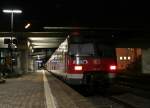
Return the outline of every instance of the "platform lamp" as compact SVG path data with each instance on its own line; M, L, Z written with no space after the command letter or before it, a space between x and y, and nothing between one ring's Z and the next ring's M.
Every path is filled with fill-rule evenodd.
M11 52L11 72L13 72L13 61L12 63L13 55L12 48L13 42L13 38L12 40L13 36L13 23L14 17L13 19L14 14L21 14L22 12L22 10L14 9L4 9L2 10L4 14L5 13L11 14L11 36L9 46L10 44Z

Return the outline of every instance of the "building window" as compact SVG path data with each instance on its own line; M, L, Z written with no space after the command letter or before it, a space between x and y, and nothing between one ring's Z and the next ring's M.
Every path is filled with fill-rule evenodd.
M124 60L128 59L126 58L128 57L124 56Z
M124 57L120 56L120 60L123 60L123 58Z
M130 58L132 57L128 56L128 60L132 59Z

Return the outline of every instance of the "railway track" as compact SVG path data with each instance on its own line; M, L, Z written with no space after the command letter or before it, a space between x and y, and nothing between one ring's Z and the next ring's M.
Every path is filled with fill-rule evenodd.
M96 105L100 105L99 106L103 105L108 106L112 106L109 108L150 108L150 99L145 98L142 96L138 96L132 93L126 92L122 93L110 93L102 94L104 93L96 94L97 95L87 97L88 99Z
M121 87L117 85L116 87L116 85L107 90L102 90L104 89L100 88L96 90L95 89L94 95L89 94L91 95L86 94L85 96L85 92L81 90L78 90L76 89L80 94L84 96L91 102L96 106L98 106L95 108L150 108L150 99L140 95L138 95L132 92L129 91L131 90L128 90L123 87Z
M143 89L141 88L137 88L130 86L123 85L121 84L116 85L120 87L121 88L125 88L123 89L129 92L138 96L139 96L150 99L150 91L148 90Z
M121 75L118 74L116 78L116 82L120 84L120 85L124 85L127 86L141 89L146 90L150 90L150 85L149 87L150 79L150 75L140 74L132 74L134 75L130 74L119 74Z
M142 74L140 78L140 75L133 75L135 76L131 75L132 76L128 75L121 75L117 77L116 81L116 85L122 88L123 88L129 92L134 94L138 96L141 96L145 98L149 98L150 100L150 85L149 87L150 80L150 76L143 75Z
M139 96L135 95L131 93L127 93L120 95L116 96L112 96L108 97L109 99L113 100L113 101L121 104L125 106L125 108L150 108L150 100Z

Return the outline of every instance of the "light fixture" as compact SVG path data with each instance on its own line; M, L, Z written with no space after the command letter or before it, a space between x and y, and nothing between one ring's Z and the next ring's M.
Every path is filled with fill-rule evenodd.
M14 9L6 9L2 10L3 12L4 13L10 13L11 15L11 31L12 35L11 33L11 39L9 40L11 40L9 44L8 43L8 47L13 48L14 47L13 40L13 23L14 17L13 19L14 14L17 14L22 13L22 10ZM13 72L13 62L11 62L11 72ZM10 54L11 52L11 60L13 57L13 50L11 50Z
M29 22L25 27L25 29L28 29L31 25Z
M22 13L22 10L14 9L4 9L3 12L6 13Z

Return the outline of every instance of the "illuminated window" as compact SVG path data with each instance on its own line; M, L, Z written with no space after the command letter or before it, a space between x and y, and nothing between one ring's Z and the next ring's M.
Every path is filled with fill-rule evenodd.
M124 60L126 60L127 59L124 55Z
M120 60L123 60L122 56L121 58L120 56Z
M132 59L130 58L132 57L128 56L128 60Z

